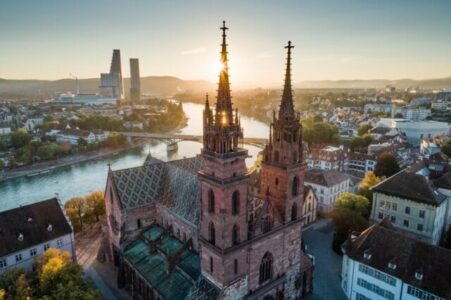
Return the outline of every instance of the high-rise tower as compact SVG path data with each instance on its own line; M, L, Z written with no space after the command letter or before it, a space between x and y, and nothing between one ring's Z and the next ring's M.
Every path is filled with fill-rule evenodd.
M101 83L100 88L102 89L112 96L118 99L123 99L124 92L123 89L123 81L121 67L121 58L119 49L114 49L109 73L101 73Z
M203 120L204 124L202 157L203 161L199 176L201 188L201 214L199 238L201 249L201 262L202 274L209 279L218 287L222 289L226 287L234 280L245 275L247 271L246 265L246 253L244 249L237 246L248 238L247 213L248 185L249 178L245 162L248 151L239 147L239 140L243 135L237 110L233 110L231 98L227 53L226 32L225 20L221 28L222 32L221 57L222 68L219 75L219 81L215 109L210 108L208 96L206 100Z
M140 86L140 77L139 64L139 60L136 58L130 58L130 98L131 102L139 102L141 93Z

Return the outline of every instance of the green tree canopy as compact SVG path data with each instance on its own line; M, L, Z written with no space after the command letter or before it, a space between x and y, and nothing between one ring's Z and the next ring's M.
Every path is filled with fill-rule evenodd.
M21 128L11 133L11 145L16 148L20 148L26 145L31 141L32 137L24 128Z
M372 128L372 126L368 124L365 124L358 127L358 135L361 136L368 133L371 128Z
M395 157L391 154L386 152L382 154L381 154L377 162L374 172L376 176L381 177L389 177L400 171L400 168L397 162Z

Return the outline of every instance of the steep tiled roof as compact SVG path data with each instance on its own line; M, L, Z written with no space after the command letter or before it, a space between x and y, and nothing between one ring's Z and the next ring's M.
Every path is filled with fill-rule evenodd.
M443 188L446 189L451 190L451 171L449 171L433 181L435 186L439 188Z
M406 198L415 201L436 206L441 204L446 198L446 197L437 191L430 182L427 177L413 173L408 172L404 170L392 176L373 187L374 191L390 195L397 196L401 198Z
M329 170L311 169L313 170L308 170L305 174L305 181L308 185L308 183L312 183L324 186L331 187L340 183L350 178L345 174L335 170Z
M198 204L200 189L197 173L201 165L201 159L198 155L197 157L165 162L152 158L147 159L144 165L139 167L120 170L112 171L112 178L120 200L121 205L123 209L130 209L144 206L153 203L161 203L178 215L194 224L198 224L199 214Z
M0 212L0 257L49 241L68 234L72 233L72 229L65 216L59 202L56 198L50 199L6 211ZM23 239L19 240L18 238L21 233Z
M398 278L407 283L446 299L451 299L451 251L444 248L431 245L423 242L404 234L393 227L387 219L378 224L372 226L363 232L353 240L348 240L343 246L344 251L350 258ZM415 278L415 272L420 272L424 277L420 280ZM397 265L395 269L389 268L388 263L391 262ZM364 257L364 252L371 254L369 260Z

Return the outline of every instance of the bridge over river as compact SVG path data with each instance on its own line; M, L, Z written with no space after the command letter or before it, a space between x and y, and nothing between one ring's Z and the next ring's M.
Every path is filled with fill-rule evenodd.
M154 133L132 132L120 132L125 136L131 138L155 139L162 141L169 145L176 143L183 140L190 141L195 141L202 142L203 136L201 135L191 135L181 134L173 133L175 134L163 133ZM263 148L267 141L267 139L246 137L241 140L241 141L246 144L254 145L260 148Z

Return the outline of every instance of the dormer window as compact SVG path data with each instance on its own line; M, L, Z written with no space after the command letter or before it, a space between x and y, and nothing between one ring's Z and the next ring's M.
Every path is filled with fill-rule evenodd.
M366 260L370 260L372 255L371 254L370 250L368 248L366 251L365 249L363 256Z
M23 241L24 239L24 237L22 233L19 233L18 238L17 237L18 241Z
M394 262L389 262L388 264L388 268L393 269L391 270L395 270L397 266Z
M423 278L423 274L422 273L417 271L416 273L415 271L415 279L420 280L424 279Z
M47 227L47 231L51 232L53 229L52 223L51 225L50 223Z

